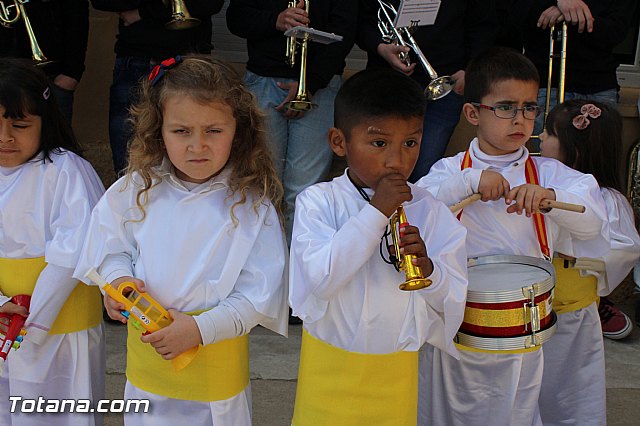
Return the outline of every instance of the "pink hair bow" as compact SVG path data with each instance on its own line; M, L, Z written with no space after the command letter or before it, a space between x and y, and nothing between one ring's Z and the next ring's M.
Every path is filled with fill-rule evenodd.
M587 128L590 123L589 118L593 119L598 118L601 114L601 109L596 106L592 104L584 104L580 109L580 113L573 118L572 123L576 129L581 130Z

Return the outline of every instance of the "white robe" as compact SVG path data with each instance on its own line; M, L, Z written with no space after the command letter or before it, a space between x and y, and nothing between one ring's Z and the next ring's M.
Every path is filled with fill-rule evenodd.
M44 257L46 262L60 271L69 271L63 287L57 282L44 285L38 280L32 296L27 326L28 334L18 351L11 351L0 380L0 425L88 425L101 424L101 416L97 414L9 414L10 405L8 399L10 395L37 400L38 396L50 399L90 399L95 402L104 397L104 382L105 366L103 324L89 329L67 334L47 335L46 331L52 324L67 298L59 295L69 295L77 283L71 279L89 223L91 209L105 190L96 173L89 163L71 152L64 151L60 154L51 153L51 161L42 163L42 153L33 161L12 168L0 167L0 258L20 259Z
M544 371L540 399L540 411L543 423L547 425L565 425L569 424L598 426L606 424L606 392L604 347L601 325L596 302L587 307L559 315L556 334L544 346ZM605 296L618 286L640 259L640 237L635 227L632 209L625 197L617 191L601 188L608 214L611 250L600 256L590 250L589 241L566 242L570 248L557 247L562 253L577 257L584 256L604 260L606 272L586 271L598 278L598 295Z
M421 353L420 372L419 425L532 425L541 424L538 403L543 367L543 352L539 350L525 354L483 353L460 351L459 361L433 348L426 347ZM533 157L538 173L540 186L554 189L557 201L586 205L586 211L578 218L576 213L553 209L544 215L551 253L562 230L567 231L575 240L590 240L594 248L604 254L609 245L604 202L594 177L574 171L553 159ZM469 257L493 255L517 255L543 257L531 218L521 215L506 213L507 206L503 200L486 202L475 202L464 209L460 222L468 229L466 244ZM489 169L501 173L509 182L512 188L526 183L524 166L529 152L524 148L503 156L489 156L480 151L475 138L470 145L472 168L461 171L461 163L465 152L441 160L434 165L429 174L418 181L417 185L426 188L446 204L452 205L476 192L482 170Z
M465 232L445 206L425 191L410 184L414 200L403 204L409 224L418 227L434 266L431 287L416 291L400 291L397 286L406 280L404 272L397 272L392 265L385 263L380 255L380 241L389 220L359 194L345 173L332 181L313 185L302 192L297 198L291 248L290 273L290 302L294 314L303 319L305 329L313 336L334 346L353 352L376 354L385 354L400 351L417 351L426 341L455 356L457 352L452 340L463 318L466 292L466 253L464 249ZM373 191L365 189L370 197Z
M258 323L286 336L287 320L285 271L286 259L286 244L275 209L268 203L260 205L257 212L253 209L251 196L233 210L239 225L233 224L229 207L240 198L237 194L230 194L227 182L228 170L189 191L173 174L167 160L156 171L162 178L150 191L145 220L139 221L140 213L135 200L141 178L137 175L127 184L126 176L109 188L94 210L88 235L76 273L80 277L93 266L109 281L127 275L143 280L149 293L165 308L186 312L210 309L194 317L203 337L213 336L210 344L220 340L220 335L231 337L246 334ZM124 416L127 424L171 425L182 424L187 419L195 424L226 425L251 425L250 385L237 395L227 400L207 403L167 398L144 391L127 382L124 398L142 398L151 400L151 412L142 414L129 413ZM222 324L211 322L223 309L234 311L234 300L249 301L251 318L240 316L229 322L231 330L214 330Z

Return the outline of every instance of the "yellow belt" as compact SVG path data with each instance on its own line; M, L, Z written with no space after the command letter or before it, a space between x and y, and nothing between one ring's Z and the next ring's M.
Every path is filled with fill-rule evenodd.
M151 345L140 341L141 331L134 329L131 320L128 328L127 351L127 365L126 374L129 381L135 386L148 392L176 399L199 401L205 402L226 400L240 393L249 383L249 358L248 335L222 341L217 343L202 346L193 360L188 366L179 371L175 371L170 361L164 360Z
M63 334L76 332L97 326L102 320L102 310L101 293L97 287L84 285L83 283L78 283L62 307L48 334ZM0 258L0 290L4 295L12 297L19 294L32 295L37 280L41 272L45 268L46 264L44 257L34 258L18 259Z
M375 425L416 425L417 416L418 353L405 351L388 354L369 354L350 352L333 346L315 338L303 329L302 344L294 413L292 423L295 426L311 425L315 426L330 425L368 426Z
M581 276L580 271L574 268L564 268L564 260L560 258L554 258L553 263L556 273L556 283L554 292L553 309L558 314L563 314L587 307L598 300L597 289L597 278L591 275Z

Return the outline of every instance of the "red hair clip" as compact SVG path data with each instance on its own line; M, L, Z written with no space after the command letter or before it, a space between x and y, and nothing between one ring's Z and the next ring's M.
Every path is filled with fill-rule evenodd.
M162 62L154 67L150 73L148 79L151 83L151 86L154 86L160 81L167 71L173 68L183 61L180 55L175 56L175 57L163 60Z

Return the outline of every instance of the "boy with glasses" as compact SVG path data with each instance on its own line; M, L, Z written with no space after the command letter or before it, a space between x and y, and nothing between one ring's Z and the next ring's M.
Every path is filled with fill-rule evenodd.
M532 133L535 119L541 110L536 104L539 80L537 71L531 62L515 50L494 47L473 60L467 68L464 113L466 119L477 128L477 135L467 151L439 161L417 185L426 188L446 204L452 205L474 193L481 193L483 202L468 205L458 217L467 230L466 246L470 258L494 255L519 255L549 260L562 234L581 240L591 240L591 247L602 247L603 254L608 246L605 206L596 181L591 175L584 175L550 158L530 157L524 145ZM419 424L476 425L540 425L541 421L538 406L543 366L543 355L540 346L508 351L476 349L456 344L461 353L459 361L437 348L428 347L421 353ZM538 218L545 226L536 227L533 220L543 198L585 205L587 211L578 218L576 213L552 209L545 211L542 219ZM502 278L496 273L496 282Z

